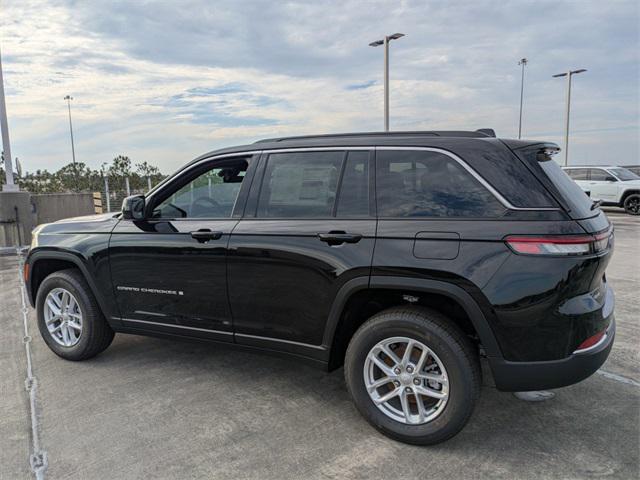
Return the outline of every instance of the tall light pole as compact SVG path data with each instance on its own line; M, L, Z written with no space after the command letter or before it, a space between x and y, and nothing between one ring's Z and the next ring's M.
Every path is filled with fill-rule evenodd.
M524 76L524 67L527 65L528 61L526 58L522 58L517 64L522 66L521 81L520 104L519 122L518 139L521 139L522 131L522 124L523 102Z
M565 141L564 152L565 150L564 166L568 166L568 154L569 136L570 114L571 86L571 80L573 75L588 71L585 69L579 69L577 70L570 70L566 72L558 74L553 75L554 78L563 77L567 76L567 86L566 109L566 118L565 137Z
M12 159L10 146L6 108L4 90L4 84L2 72L1 55L0 53L0 126L4 156L5 172L5 184L1 187L5 191L17 191L18 187L14 184Z
M76 191L79 191L78 178L78 174L76 161L75 154L74 139L73 134L71 114L70 101L74 99L70 95L66 95L63 100L67 100L68 106L69 123L70 131L71 142L72 152L72 156L74 172Z
M400 33L396 33L391 35L387 36L380 40L370 43L369 46L376 47L384 44L384 131L389 131L389 42L392 40L398 39L406 35Z

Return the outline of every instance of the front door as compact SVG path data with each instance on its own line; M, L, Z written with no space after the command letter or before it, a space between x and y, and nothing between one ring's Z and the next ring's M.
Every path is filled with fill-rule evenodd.
M196 164L148 198L146 212L148 219L140 221L121 220L114 230L109 247L113 285L124 326L131 328L159 330L168 333L232 341L233 337L231 316L227 300L226 255L229 237L241 214L244 195L245 177L252 159L235 157Z
M310 350L321 352L325 325L336 294L347 281L357 278L367 283L373 252L376 225L369 185L373 174L370 164L370 153L365 150L307 152L273 153L264 159L254 182L246 215L235 228L230 240L228 272L230 301L236 334L236 342L307 354Z
M615 177L605 170L597 168L592 168L590 171L590 178L589 187L592 193L590 197L601 200L605 202L618 202L618 197L619 183Z

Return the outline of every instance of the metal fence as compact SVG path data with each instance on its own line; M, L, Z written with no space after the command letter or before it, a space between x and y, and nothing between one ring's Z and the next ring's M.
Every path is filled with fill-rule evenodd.
M146 188L135 188L131 186L128 177L116 179L105 177L103 187L100 192L94 192L94 205L96 213L103 213L120 211L124 198L131 195L144 194L152 188L152 183L151 178L147 178L147 183Z

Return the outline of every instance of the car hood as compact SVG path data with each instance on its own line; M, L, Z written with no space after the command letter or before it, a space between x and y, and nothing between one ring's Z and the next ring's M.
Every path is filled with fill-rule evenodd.
M110 233L119 221L119 214L112 212L110 213L91 215L62 219L52 223L39 225L34 231L34 234L63 233Z
M629 180L627 181L621 181L622 185L628 188L629 187L640 187L640 180Z

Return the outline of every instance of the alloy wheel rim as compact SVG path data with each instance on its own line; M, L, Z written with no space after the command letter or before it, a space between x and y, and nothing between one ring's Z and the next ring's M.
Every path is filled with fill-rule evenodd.
M628 200L627 205L627 209L632 212L637 214L640 210L640 198L633 198Z
M79 342L83 328L83 316L79 304L73 295L67 290L63 288L55 288L49 292L45 299L44 306L44 314L45 324L53 340L60 345L66 347L71 347L75 345Z
M440 415L446 406L450 394L448 374L443 364L434 352L421 342L407 337L392 337L379 342L369 351L364 364L364 383L369 396L378 409L388 417L403 424L418 425L428 423Z

